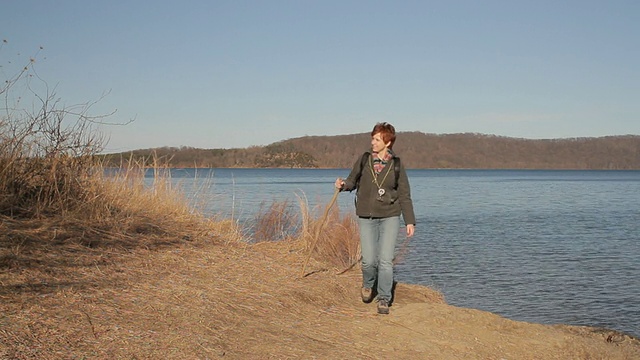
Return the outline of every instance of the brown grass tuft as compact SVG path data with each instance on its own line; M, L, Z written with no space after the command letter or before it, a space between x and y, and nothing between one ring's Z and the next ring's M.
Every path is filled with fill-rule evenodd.
M353 214L341 214L338 207L331 203L325 204L320 204L314 211L310 210L307 201L303 196L299 196L299 200L302 223L302 227L300 232L298 238L304 245L305 250L315 257L315 259L326 263L339 269L342 269L358 261L360 254L359 234L358 227ZM322 214L316 213L322 209Z
M271 241L278 241L291 239L297 236L300 226L300 217L295 213L293 208L289 201L285 200L283 201L274 201L265 209L262 203L256 214L251 228L249 232L252 234L251 239L256 242Z

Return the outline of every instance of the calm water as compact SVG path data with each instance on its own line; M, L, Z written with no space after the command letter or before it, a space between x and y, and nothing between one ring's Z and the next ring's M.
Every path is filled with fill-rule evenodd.
M397 281L427 285L442 292L450 304L490 311L512 319L547 324L557 323L608 327L640 337L640 171L435 170L408 170L418 224L416 236L411 240L405 260L396 267ZM208 213L221 213L241 220L251 218L259 207L288 198L297 209L298 197L304 197L311 207L328 203L333 193L333 182L337 176L347 177L349 170L252 169L220 169L212 170L174 169L171 177L202 210ZM340 194L338 203L342 211L353 212L353 193Z

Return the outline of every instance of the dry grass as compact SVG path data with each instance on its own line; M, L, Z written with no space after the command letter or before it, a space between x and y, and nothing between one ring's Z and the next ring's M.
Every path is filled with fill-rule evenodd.
M299 231L300 225L300 218L288 201L273 201L265 210L265 204L261 204L261 208L257 211L249 230L251 242L276 241L289 240L296 237Z
M337 207L333 207L328 213L327 219L319 232L318 229L322 224L322 218L310 216L308 227L313 230L304 237L307 246L307 250L312 252L316 259L327 262L332 265L340 269L344 269L360 259L360 251L359 232L357 223L353 214L341 214ZM319 238L315 239L308 235L313 234ZM310 248L314 241L316 241L315 248Z
M252 228L252 238L256 242L280 240L302 244L303 250L319 261L343 271L351 268L359 261L361 254L359 235L359 229L356 217L353 213L342 214L337 206L330 203L321 203L314 209L310 209L306 198L303 194L298 196L299 210L297 214L288 201L274 202L267 209L261 208L256 215ZM406 255L410 239L405 237L398 247L394 263L401 263Z
M0 186L4 195L0 217L0 268L5 276L0 289L0 296L12 298L15 293L35 291L47 293L84 283L84 270L119 261L122 255L143 249L149 250L167 248L190 242L205 242L226 243L236 241L241 237L238 227L230 221L215 221L204 217L189 207L181 194L170 186L170 178L155 176L153 188L145 183L143 166L133 166L115 173L106 173L99 164L56 157L28 160L5 157L3 161L5 166L0 173Z
M266 209L262 208L257 212L250 231L252 240L258 243L266 241L279 241L287 243L290 249L296 248L296 250L312 256L318 261L330 266L342 269L358 261L360 254L359 236L357 224L352 214L340 214L339 209L331 204L320 204L314 209L310 209L306 199L303 194L298 196L299 209L297 213L288 201L275 201Z
M242 232L232 220L208 220L190 207L162 168L156 168L152 187L144 177L144 167L129 164L127 169L113 173L96 170L81 181L83 188L73 192L79 199L51 199L65 210L59 214L38 207L38 212L23 206L20 216L8 212L0 215L0 294L2 314L0 318L0 358L21 359L96 358L217 358L229 354L236 358L255 358L256 354L271 353L287 357L303 356L310 351L349 357L351 340L341 334L343 318L368 319L374 315L335 304L357 300L352 274L337 278L329 273L317 273L311 278L301 278L298 272L310 241L292 216L306 217L305 228L313 228L320 222L306 209L295 214L287 203L275 203L253 228L266 240L297 227L297 237L287 237L278 242L262 241L253 246L242 241ZM346 259L339 249L354 223L333 210L314 255L313 267L322 267L335 262L331 257ZM323 318L332 330L318 329L313 321L291 323L291 317L305 319L310 316ZM306 338L298 340L302 328ZM282 341L291 341L290 346L283 346ZM274 311L288 316L273 316ZM61 197L63 192L50 193Z
M343 333L342 320L374 320L375 313L363 308L354 311L353 304L358 305L354 273L339 277L326 272L301 279L298 271L303 256L296 252L288 252L282 243L266 242L255 246L219 245L210 242L184 243L152 249L139 248L134 251L111 253L105 249L87 249L77 244L59 247L47 254L41 252L32 260L45 261L53 267L37 267L24 263L0 275L2 307L0 338L0 358L22 359L95 358L153 358L198 359L227 357L234 358L285 358L304 357L308 353L329 354L344 358L353 353L351 337Z

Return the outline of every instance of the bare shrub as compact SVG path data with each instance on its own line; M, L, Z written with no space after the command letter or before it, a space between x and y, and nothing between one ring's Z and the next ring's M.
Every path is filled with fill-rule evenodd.
M300 223L298 215L293 212L293 209L289 201L286 200L282 201L273 201L265 211L264 207L264 203L260 205L260 209L255 216L252 226L252 237L255 242L272 241L286 240L296 236L300 227Z
M103 116L88 116L89 111L94 103L88 103L71 106L64 106L56 95L37 75L34 68L35 58L31 58L16 74L7 78L0 89L4 104L0 108L0 188L2 195L0 202L0 214L13 216L38 217L45 212L57 214L65 213L82 204L87 199L84 190L87 180L95 171L93 156L102 149L103 140L96 128ZM44 89L44 95L35 91L33 81ZM19 88L20 95L14 95L13 90Z
M8 76L0 88L1 103L0 108L0 215L3 219L40 220L48 219L46 223L52 235L40 237L63 242L71 239L82 244L132 246L145 246L159 239L163 242L225 236L235 239L239 231L233 223L225 222L216 223L195 212L188 204L181 192L171 188L170 171L155 158L148 161L124 163L117 172L107 172L97 155L103 148L103 139L98 129L107 115L91 116L90 111L95 102L66 106L36 73L33 58L13 76ZM148 185L145 176L148 167L153 169L153 183ZM63 227L74 230L61 237ZM7 239L20 238L5 234Z

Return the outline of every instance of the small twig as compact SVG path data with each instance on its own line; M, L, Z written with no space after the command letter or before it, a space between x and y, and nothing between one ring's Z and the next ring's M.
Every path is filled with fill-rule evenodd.
M323 272L328 270L329 269L324 268L322 269L315 270L305 274L303 274L303 277L306 277L311 275L317 273Z
M94 265L98 271L101 275L106 276L101 270L98 265L96 261L94 261Z
M86 317L87 318L90 325L93 336L97 339L98 337L91 319L88 313L83 310L80 310Z

